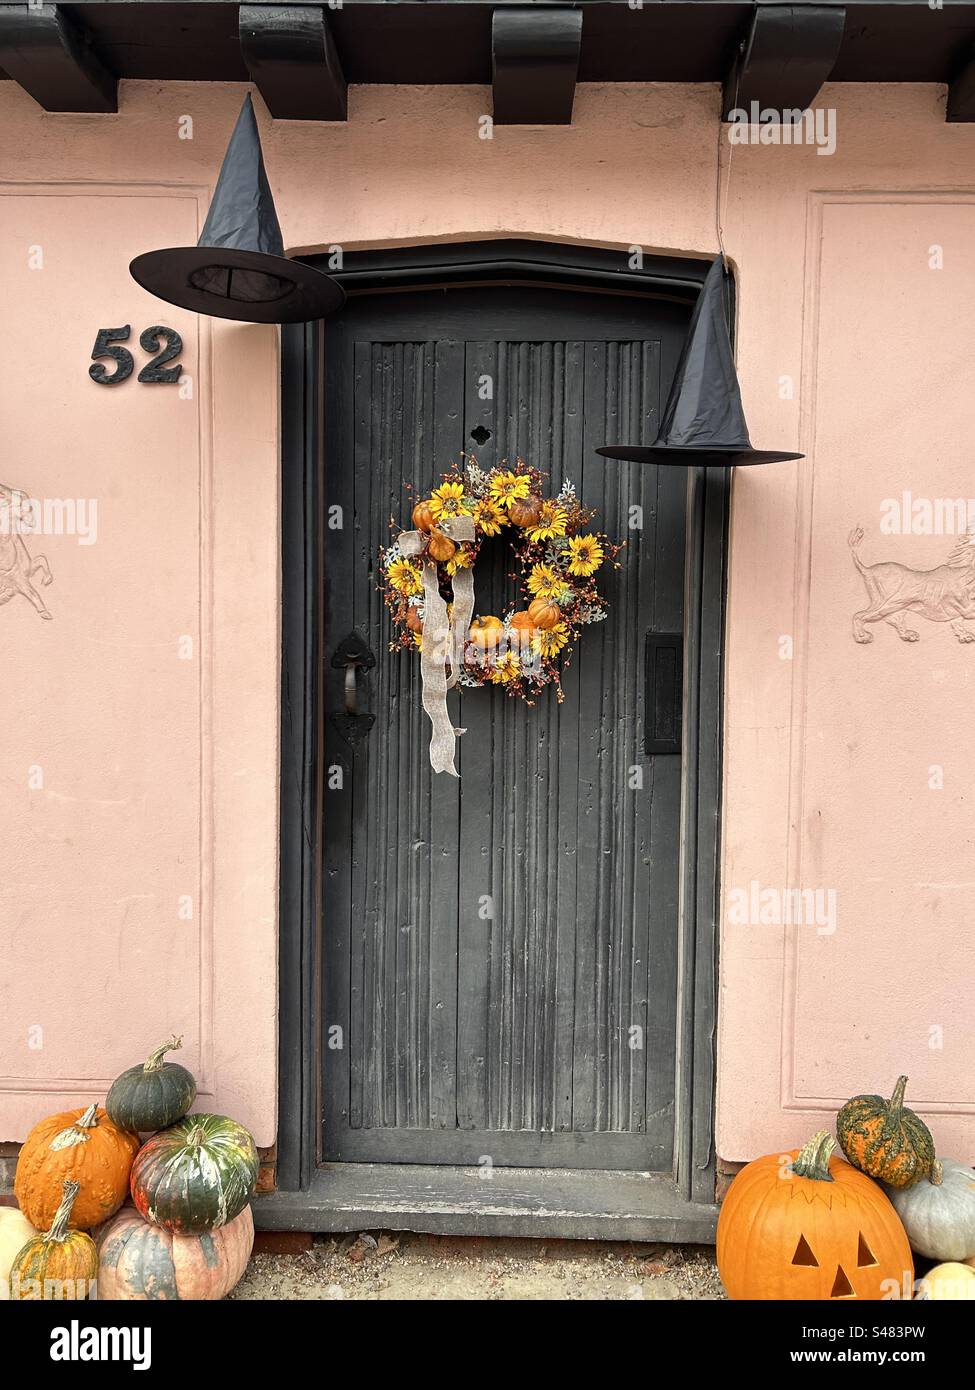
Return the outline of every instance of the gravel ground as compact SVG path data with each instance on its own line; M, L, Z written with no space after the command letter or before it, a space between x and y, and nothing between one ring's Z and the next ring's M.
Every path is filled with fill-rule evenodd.
M231 1300L567 1300L720 1299L725 1296L716 1270L713 1247L432 1237L403 1233L372 1232L338 1238L319 1237L311 1250L299 1255L255 1255Z

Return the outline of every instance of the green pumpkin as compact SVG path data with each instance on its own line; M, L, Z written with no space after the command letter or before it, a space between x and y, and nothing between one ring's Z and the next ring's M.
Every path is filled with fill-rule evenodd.
M226 1116L194 1113L150 1138L141 1148L133 1164L130 1183L133 1200L143 1218L176 1234L193 1234L221 1227L238 1215L248 1203L255 1189L259 1164L256 1146L250 1132Z
M909 1187L931 1173L935 1160L935 1147L931 1133L920 1117L903 1105L907 1077L901 1076L889 1101L878 1095L860 1095L849 1100L839 1111L836 1121L836 1133L841 1147L849 1162L868 1175L897 1189Z
M133 1133L153 1132L170 1126L189 1111L196 1097L196 1082L191 1073L179 1064L162 1061L166 1052L181 1048L182 1038L172 1037L154 1051L144 1064L127 1069L113 1082L106 1100L106 1111L115 1125Z

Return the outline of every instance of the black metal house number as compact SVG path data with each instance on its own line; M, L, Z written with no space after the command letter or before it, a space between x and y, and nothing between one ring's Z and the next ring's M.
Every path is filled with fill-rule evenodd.
M89 375L95 383L105 386L116 386L130 377L134 369L134 359L129 349L116 345L129 340L132 325L125 325L119 328L99 328L91 355L93 363L89 368ZM173 328L153 324L140 334L139 344L145 352L155 354L139 373L137 381L148 384L178 384L182 371L180 364L170 367L163 365L180 356L183 346L181 336ZM99 359L112 359L116 365L114 372L109 372ZM167 346L161 347L164 339Z

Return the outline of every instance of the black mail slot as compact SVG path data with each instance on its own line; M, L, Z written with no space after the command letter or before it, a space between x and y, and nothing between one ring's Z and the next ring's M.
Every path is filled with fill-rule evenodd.
M681 750L682 710L682 681L683 667L681 634L651 633L646 634L645 712L645 753L650 754L679 754Z

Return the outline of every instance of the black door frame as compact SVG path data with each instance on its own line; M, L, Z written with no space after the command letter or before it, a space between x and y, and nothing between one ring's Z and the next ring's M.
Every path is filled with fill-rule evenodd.
M663 1187L632 1174L606 1174L606 1191L590 1181L592 1211L571 1222L478 1216L467 1201L429 1220L407 1197L408 1168L391 1164L384 1200L376 1199L375 1183L358 1204L353 1165L319 1166L320 1068L319 775L320 602L323 573L321 536L322 358L327 342L327 321L282 329L282 617L279 944L279 1099L276 1194L255 1204L257 1225L277 1229L361 1229L370 1222L422 1230L709 1240L715 1221L714 1099L723 652L729 477L723 469L689 468L685 596L685 748L683 753L675 1172ZM529 241L497 240L345 253L340 270L324 255L303 258L340 279L349 294L488 283L543 285L674 298L693 303L711 260L644 255L641 269L633 268L630 251ZM633 1216L621 1223L619 1207Z

